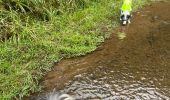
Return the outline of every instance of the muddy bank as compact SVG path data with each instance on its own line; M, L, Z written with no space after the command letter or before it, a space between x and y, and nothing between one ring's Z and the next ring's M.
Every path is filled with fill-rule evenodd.
M116 99L170 99L170 41L170 1L162 1L150 5L133 14L132 23L125 27L121 27L115 30L112 34L111 38L104 43L94 52L85 56L76 58L68 59L62 61L55 66L53 71L49 72L41 83L44 87L43 94L53 90L54 88L58 91L64 92L73 95L78 99ZM125 39L119 39L118 34L116 34L120 32L125 34Z

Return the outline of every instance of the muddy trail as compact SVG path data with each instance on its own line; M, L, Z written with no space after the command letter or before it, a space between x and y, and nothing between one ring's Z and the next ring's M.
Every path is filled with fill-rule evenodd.
M42 81L41 84L45 87L42 93L36 93L36 95L40 95L45 94L51 91L55 88L57 92L58 91L72 95L78 100L134 100L170 100L170 12L170 1L160 1L147 6L133 14L132 20L130 25L123 27L123 26L118 28L113 32L111 37L104 43L94 52L85 56L63 60L55 66L53 71L49 72ZM120 33L124 33L124 39L119 37Z

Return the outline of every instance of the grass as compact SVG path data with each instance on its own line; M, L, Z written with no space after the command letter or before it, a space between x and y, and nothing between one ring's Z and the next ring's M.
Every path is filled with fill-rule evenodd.
M93 51L108 37L111 32L110 31L118 25L118 18L119 14L120 0L78 0L72 0L65 2L65 0L58 0L58 2L55 0L50 0L50 3L45 2L45 0L2 0L0 3L0 42L1 40L0 47L0 100L22 99L22 97L28 95L32 92L40 91L42 87L38 85L38 80L40 80L52 67L55 62L59 62L62 58L66 58L84 55ZM134 0L134 9L141 7L145 4L147 0ZM107 31L103 30L105 27Z

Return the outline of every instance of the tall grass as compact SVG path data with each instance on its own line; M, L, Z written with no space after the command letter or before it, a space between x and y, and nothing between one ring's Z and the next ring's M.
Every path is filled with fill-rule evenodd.
M2 4L4 5L6 9L11 10L13 10L24 13L30 13L34 15L38 15L35 17L43 17L41 18L49 20L52 16L50 15L58 15L68 12L68 13L76 11L76 10L81 8L82 9L86 7L92 3L94 3L102 1L103 0L2 0Z
M23 96L28 95L32 92L40 91L42 87L38 85L38 80L42 78L46 73L46 72L50 71L54 63L59 61L63 58L72 57L86 54L95 50L100 43L104 42L105 38L109 36L109 31L116 26L118 21L109 18L116 19L119 14L120 0L2 0L0 3L0 40L1 41L0 46L0 100L9 100L15 98L22 99ZM135 7L138 7L148 0L139 1L135 0ZM103 27L107 28L107 33L103 28Z

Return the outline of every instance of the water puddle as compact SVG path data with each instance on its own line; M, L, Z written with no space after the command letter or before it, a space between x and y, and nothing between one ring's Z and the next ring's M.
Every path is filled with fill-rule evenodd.
M78 100L152 100L169 100L170 98L170 88L166 87L160 80L163 78L153 77L154 72L145 71L139 70L141 69L135 70L131 69L127 71L126 67L122 68L104 67L99 67L94 70L87 73L80 74L74 77L74 79L68 83L62 92L68 93L74 95L74 97Z

